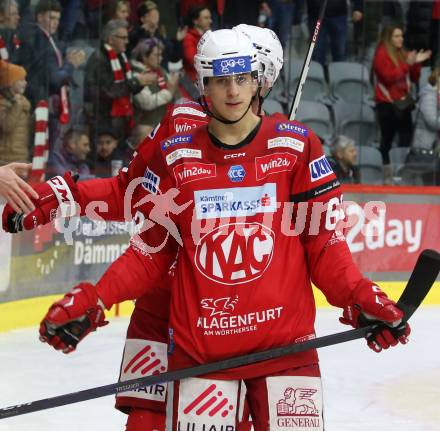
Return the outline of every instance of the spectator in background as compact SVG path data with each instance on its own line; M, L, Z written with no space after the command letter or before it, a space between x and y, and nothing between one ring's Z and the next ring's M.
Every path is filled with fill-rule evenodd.
M85 52L79 49L70 50L64 58L56 39L56 35L59 25L61 6L57 0L40 0L36 7L35 12L37 23L31 30L31 34L24 38L26 49L22 55L26 55L24 66L28 73L28 88L27 94L33 107L41 100L47 100L49 104L49 145L51 150L57 146L57 142L60 138L64 127L70 122L69 101L69 88L71 84L74 70L85 62Z
M275 32L279 38L282 45L283 49L285 48L292 29L294 15L294 11L296 0L270 0L269 3L272 13L271 23L271 27ZM260 12L261 20L264 18L264 12L262 15ZM265 23L261 23L259 22L260 26Z
M128 40L128 23L123 20L111 20L105 25L102 36L103 41L100 47L91 56L86 66L84 84L84 92L85 110L92 128L97 124L102 127L112 127L121 138L126 137L133 121L133 113L132 96L141 91L144 86L151 83L151 75L144 73L133 74L125 53Z
M87 132L82 129L71 128L64 134L61 148L50 154L47 169L47 179L57 175L63 175L66 171L70 171L74 174L78 174L80 179L85 179L90 177L90 170L88 164L86 163L87 157L91 150L89 138Z
M202 35L211 28L212 19L210 10L206 7L195 6L190 9L187 18L187 22L189 29L182 41L183 51L183 65L184 71L189 78L194 82L196 81L197 75L194 65L194 58L197 52L197 45Z
M160 122L166 111L166 105L172 101L178 93L178 83L179 77L177 73L169 74L160 66L162 58L163 44L159 39L151 38L140 42L133 51L134 60L132 62L133 70L145 74L156 74L156 79L154 83L146 86L134 97L134 103L136 108L135 117L135 123L153 126Z
M0 167L0 197L5 199L17 213L28 213L35 210L35 207L28 195L34 199L38 199L39 197L35 190L24 181L21 177L26 177L31 169L31 164L17 163L11 163Z
M145 39L154 38L159 39L165 47L161 66L167 69L168 65L168 62L178 62L182 57L182 41L186 33L186 29L178 29L174 39L168 39L164 28L160 26L160 14L156 3L150 0L147 0L138 7L138 15L139 23L130 34L130 38L129 51L136 47L139 42Z
M62 9L60 20L60 30L59 39L67 43L71 41L73 37L74 32L80 13L82 4L82 0L60 0L60 2Z
M21 42L16 33L20 18L18 4L13 0L0 0L0 59L13 63L18 64L20 63L20 55L19 57Z
M359 171L357 164L357 151L354 140L342 135L336 137L332 145L332 156L328 159L336 176L341 183L360 183Z
M123 20L128 22L130 15L130 2L125 0L108 0L105 5L104 15L105 19L104 20L104 24L111 20Z
M210 0L180 0L179 3L179 8L180 16L184 19L189 16L190 9L200 7L202 7L210 9L213 7L216 2L214 2Z
M374 54L377 42L383 27L394 25L402 28L404 19L402 6L398 0L388 0L369 2L362 0L354 2L353 7L352 19L354 30L354 41L356 56L360 61L366 64L370 67Z
M129 139L129 148L134 151L148 136L153 130L154 129L152 126L140 124L137 124L132 130Z
M411 113L414 107L411 103L404 103L405 99L410 102L411 81L418 82L421 68L420 64L431 56L431 51L407 52L403 46L403 32L399 27L394 26L383 29L373 61L373 69L375 84L375 96L376 108L381 134L380 148L384 165L384 182L389 185L392 181L392 170L390 164L389 153L396 131L399 137L399 145L407 147L410 145L413 130Z
M327 62L326 60L328 47L329 43L333 62L340 61L345 61L347 56L347 39L348 17L348 6L346 0L332 0L328 2L323 22L320 29L320 33L316 44L312 58L325 68ZM313 34L322 4L322 0L307 0L308 22L309 31ZM353 6L353 10L357 11L361 8L358 4L360 0L352 0Z
M438 147L440 128L440 111L439 107L440 93L440 68L435 68L427 80L429 81L422 86L419 95L419 103L412 144L412 148L428 150L436 149Z
M120 161L123 165L124 157L118 152L118 143L119 137L113 128L104 128L99 130L98 128L96 146L96 155L94 167L95 176L102 178L112 177L112 161Z
M407 15L405 37L405 44L409 50L425 50L432 49L436 55L438 44L438 32L436 35L436 26L434 21L438 21L439 17L440 2L431 0L416 1L410 0Z
M436 68L432 72L428 79L428 81L421 89L419 95L419 103L414 133L410 151L407 158L406 162L413 164L413 169L417 170L422 176L423 181L425 185L440 184L440 161L439 157L440 151L439 139L440 127L440 111L439 107L440 93L440 68Z
M26 162L30 161L29 152L29 145L31 110L30 102L24 95L27 83L26 80L26 70L22 67L1 61L0 67L0 160L3 162L11 162L15 161Z
M258 18L261 10L265 15L270 16L271 12L268 2L259 0L249 0L245 1L225 0L224 17L224 27L233 27L240 24L258 25Z

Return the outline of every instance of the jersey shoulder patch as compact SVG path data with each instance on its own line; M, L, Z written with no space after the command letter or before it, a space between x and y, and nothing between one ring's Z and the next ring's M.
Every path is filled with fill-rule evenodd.
M206 118L207 114L203 111L200 105L194 105L185 104L183 105L175 105L173 110L171 114L172 117L183 114L185 115L189 115L201 118Z
M161 141L160 146L168 166L172 165L179 160L189 158L202 159L202 150L199 148L200 138L204 139L202 135L206 135L206 127L198 127L200 128L194 129L187 133L181 133L175 134Z

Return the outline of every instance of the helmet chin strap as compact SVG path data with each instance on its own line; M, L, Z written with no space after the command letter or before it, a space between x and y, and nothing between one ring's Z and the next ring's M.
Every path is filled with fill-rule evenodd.
M264 102L271 92L272 91L272 87L269 88L267 93L264 97L261 93L262 91L262 87L259 87L258 92L257 92L259 104L258 105L258 115L261 115L262 111L262 106Z
M207 103L206 100L205 96L202 96L197 99L198 103L199 103L206 114L211 117L224 124L233 124L237 123L242 120L247 113L251 107L257 94L252 97L252 98L247 109L246 110L240 118L236 120L230 120L216 116L209 108Z

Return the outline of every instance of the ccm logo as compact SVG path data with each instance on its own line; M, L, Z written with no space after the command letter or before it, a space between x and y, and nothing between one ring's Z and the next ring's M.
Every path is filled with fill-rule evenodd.
M233 154L228 154L224 156L224 159L232 159L236 158L243 157L247 154L245 153L235 153Z
M59 203L71 202L74 201L73 197L68 186L66 182L63 177L57 176L49 180L49 184L51 187L56 196Z
M68 217L76 215L76 203L73 196L71 191L67 183L64 178L60 176L57 176L50 179L47 183L51 188L59 204L59 207L62 217Z

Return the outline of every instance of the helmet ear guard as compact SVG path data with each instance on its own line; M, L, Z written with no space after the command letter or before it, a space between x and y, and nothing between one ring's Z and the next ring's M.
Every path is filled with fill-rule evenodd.
M283 48L276 34L271 29L244 24L240 24L233 29L244 34L251 40L258 52L258 58L263 66L263 73L262 82L269 90L275 83L283 66Z

